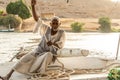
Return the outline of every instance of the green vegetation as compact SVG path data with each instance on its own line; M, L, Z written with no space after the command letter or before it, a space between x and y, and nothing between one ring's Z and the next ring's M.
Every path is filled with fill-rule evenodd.
M102 17L98 19L100 20L99 21L100 27L99 28L101 32L111 32L111 22L109 18L107 17Z
M15 2L11 2L7 5L6 10L8 14L10 14L19 15L22 19L26 19L30 17L31 17L30 11L29 11L28 7L24 4L22 0L19 0Z
M108 74L108 80L120 80L120 68L114 68L110 70Z
M0 10L0 15L2 15L4 11L2 10Z
M74 32L82 32L82 28L84 24L85 23L75 22L71 24L71 27Z
M19 18L11 14L4 16L0 16L0 25L3 26L7 27L8 29L9 26L13 28L17 28L20 24L20 19L17 19Z

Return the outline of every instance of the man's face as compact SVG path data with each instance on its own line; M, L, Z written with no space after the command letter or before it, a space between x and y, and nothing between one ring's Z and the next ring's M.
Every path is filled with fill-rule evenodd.
M59 21L57 19L53 19L50 24L52 29L58 29L58 28L60 25Z

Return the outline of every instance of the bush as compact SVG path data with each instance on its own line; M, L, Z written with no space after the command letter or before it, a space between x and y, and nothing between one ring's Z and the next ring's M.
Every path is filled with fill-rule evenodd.
M12 14L19 15L22 19L26 19L30 17L31 17L30 11L29 11L28 7L24 4L22 0L19 0L15 2L11 2L7 5L6 10L8 14Z
M75 22L71 24L71 27L74 32L81 32L82 30L82 26L83 28L84 23Z
M113 68L109 71L108 76L108 80L120 80L120 68L118 67L119 68L115 67L117 68Z
M111 22L109 18L107 17L103 17L99 19L100 28L99 26L99 28L101 32L111 32Z
M0 17L3 13L3 10L0 10Z
M7 27L9 27L10 24L11 28L15 28L19 26L20 24L20 18L19 20L16 16L12 15L9 15L5 16L0 16L0 25Z

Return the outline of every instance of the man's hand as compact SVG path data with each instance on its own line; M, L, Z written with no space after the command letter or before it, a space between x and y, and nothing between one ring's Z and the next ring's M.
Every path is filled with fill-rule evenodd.
M31 0L31 5L36 5L36 0Z
M54 44L50 41L48 41L47 44L48 46L52 46L50 45Z

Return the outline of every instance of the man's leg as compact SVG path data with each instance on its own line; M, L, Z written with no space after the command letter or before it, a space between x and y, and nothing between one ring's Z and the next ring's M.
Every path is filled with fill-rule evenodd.
M0 79L5 80L9 80L14 71L13 68L6 76L2 77L0 75Z
M40 68L40 72L43 73L45 72L48 66L52 61L53 55L51 52L47 52L46 54L45 52L45 56ZM38 71L39 71L39 70L38 69Z

